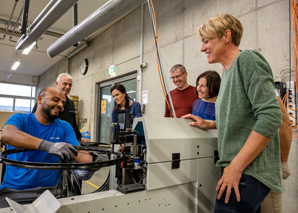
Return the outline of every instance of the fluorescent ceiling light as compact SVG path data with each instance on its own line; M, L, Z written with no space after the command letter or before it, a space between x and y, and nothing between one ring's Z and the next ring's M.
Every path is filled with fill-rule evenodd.
M7 81L11 76L11 73L7 73L9 74L5 74L7 75L5 77Z
M30 46L25 49L24 50L22 53L22 54L26 55L30 54L29 53L36 44L36 40L35 42L33 42Z
M18 61L16 61L11 68L11 70L16 70L20 64L20 62Z

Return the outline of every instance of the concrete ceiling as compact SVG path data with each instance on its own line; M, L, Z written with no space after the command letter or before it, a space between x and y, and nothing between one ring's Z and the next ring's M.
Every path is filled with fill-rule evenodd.
M41 75L41 74L64 58L68 56L70 52L74 50L75 46L66 50L54 58L50 58L47 54L47 48L59 38L57 37L44 34L38 39L37 48L33 48L28 55L22 55L22 50L15 50L16 42L19 38L18 36L11 36L9 31L4 39L4 33L7 26L4 22L9 20L16 1L17 2L14 13L12 16L12 22L16 22L23 5L23 0L0 0L0 21L1 19L0 28L0 72L14 73L37 76ZM78 3L78 21L79 23L109 0L80 0ZM59 34L63 34L70 30L73 26L72 15L72 8L67 12L61 18L48 29L48 31L55 32ZM29 26L48 3L50 0L30 0L30 3L28 17L28 24ZM14 62L19 60L21 64L16 71L11 71L11 67ZM14 25L11 24L8 29L13 30ZM20 19L18 23L22 22L20 17Z

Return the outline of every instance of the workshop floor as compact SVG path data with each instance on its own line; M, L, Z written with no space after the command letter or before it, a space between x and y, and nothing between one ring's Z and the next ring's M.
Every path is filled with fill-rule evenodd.
M83 181L82 186L82 194L87 194L93 192L98 189L98 188L102 186L102 185L106 180L108 176L109 172L109 167L106 167L102 168L94 174L92 178L87 181Z

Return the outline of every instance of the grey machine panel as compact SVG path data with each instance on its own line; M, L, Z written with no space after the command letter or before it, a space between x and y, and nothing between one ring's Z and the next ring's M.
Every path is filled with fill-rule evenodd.
M217 130L203 130L198 128L192 127L188 124L190 120L175 118L140 117L134 120L133 128L140 131L143 128L147 145L147 161L148 165L146 189L149 190L181 184L195 182L197 179L197 168L198 159L210 158L212 161L214 158L214 151L217 150ZM174 153L179 153L181 162L179 169L172 169L172 157ZM212 169L216 165L212 165Z

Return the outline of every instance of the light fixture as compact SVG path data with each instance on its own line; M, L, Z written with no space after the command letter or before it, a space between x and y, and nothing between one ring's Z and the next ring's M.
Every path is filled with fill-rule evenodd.
M29 47L25 48L23 52L21 53L25 55L26 55L30 54L29 53L36 44L36 41L32 43Z
M18 61L16 61L11 68L11 70L16 70L20 64L20 62Z
M11 77L11 73L9 73L5 75L6 80L7 80Z

